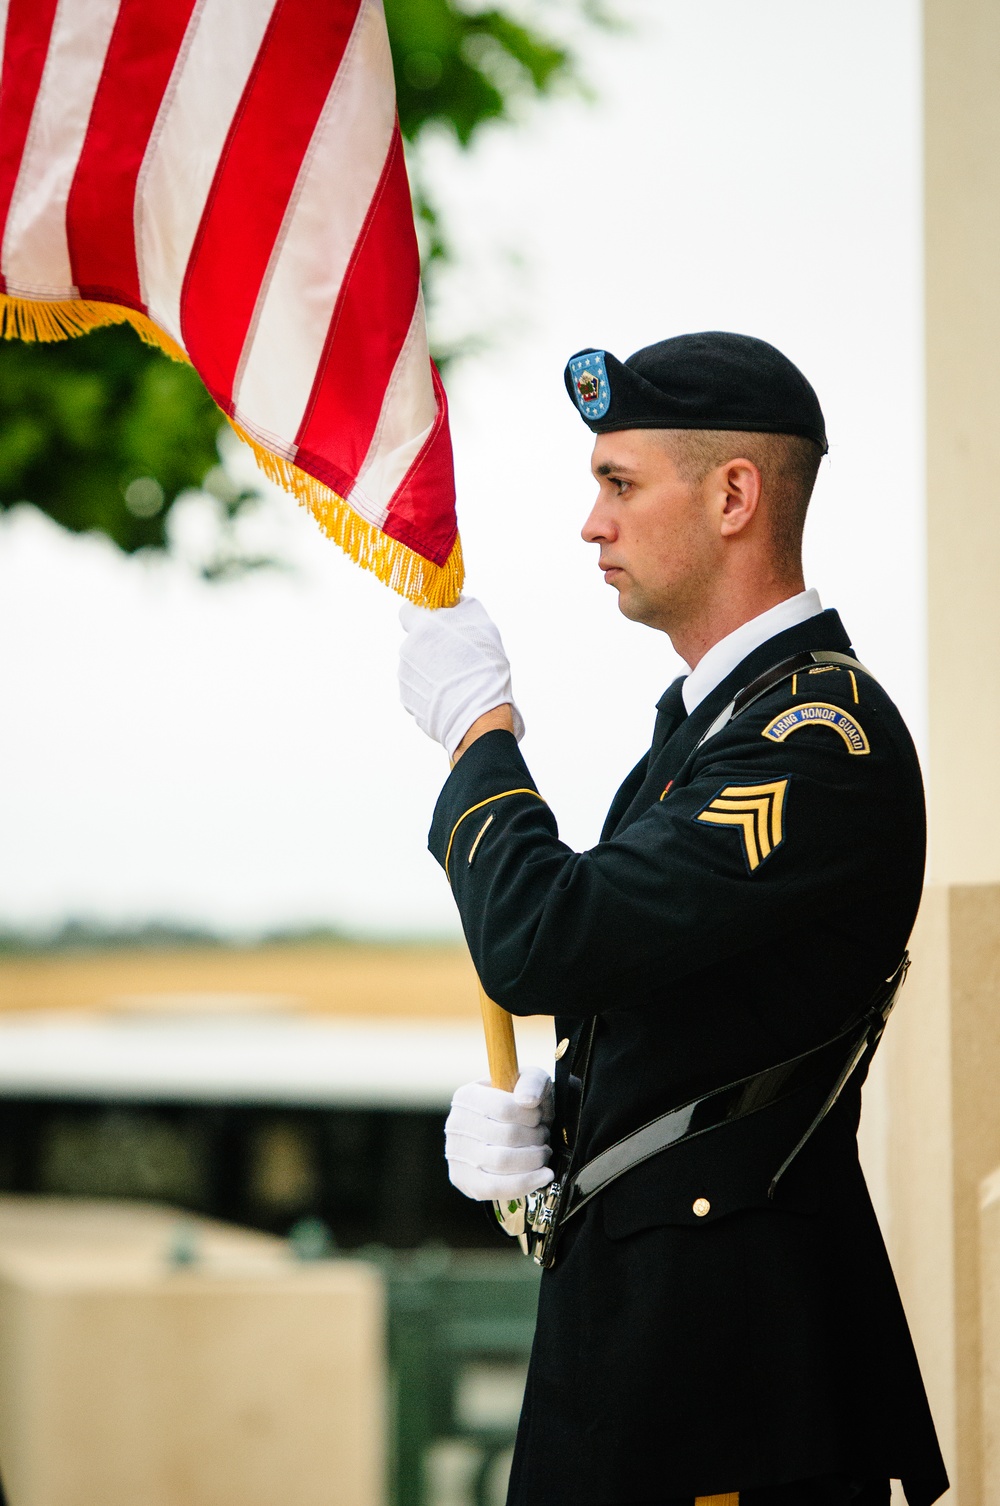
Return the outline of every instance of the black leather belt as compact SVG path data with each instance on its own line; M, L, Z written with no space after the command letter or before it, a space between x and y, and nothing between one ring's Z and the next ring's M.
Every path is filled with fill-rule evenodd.
M871 1061L910 964L907 952L890 978L880 984L868 1006L839 1033L817 1047L676 1107L614 1143L564 1180L529 1198L528 1221L535 1234L532 1253L540 1265L552 1265L559 1231L571 1217L616 1180L645 1161L709 1131L748 1116L805 1090L826 1087L824 1098L799 1139L773 1175L767 1194L772 1199L781 1178L838 1100L844 1088L861 1064Z
M808 1088L832 1083L820 1108L799 1141L772 1178L767 1194L772 1198L782 1176L838 1098L866 1053L876 1048L910 961L907 954L862 1017L820 1046L736 1082L714 1090L664 1114L620 1140L587 1162L565 1185L561 1217L564 1222L620 1176L663 1151L725 1124L745 1117Z

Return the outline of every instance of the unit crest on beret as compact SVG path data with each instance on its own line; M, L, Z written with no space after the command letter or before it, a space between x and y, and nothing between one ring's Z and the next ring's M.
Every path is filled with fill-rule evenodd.
M612 401L603 351L593 350L571 358L568 367L572 384L571 390L581 413L588 422L604 418Z

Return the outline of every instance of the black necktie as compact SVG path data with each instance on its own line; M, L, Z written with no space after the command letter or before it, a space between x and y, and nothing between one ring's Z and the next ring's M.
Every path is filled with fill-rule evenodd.
M657 703L657 715L653 733L650 757L650 763L657 755L685 718L687 714L682 697L682 689L686 676L680 676L671 684Z

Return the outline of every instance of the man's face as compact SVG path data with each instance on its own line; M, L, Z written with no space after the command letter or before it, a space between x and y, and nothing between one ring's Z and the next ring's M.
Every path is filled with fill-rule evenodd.
M719 538L711 526L702 487L681 480L661 432L656 430L630 430L598 435L593 452L592 469L599 486L599 495L582 531L583 540L600 545L600 566L607 582L619 592L619 609L629 618L669 633L689 620L717 566Z

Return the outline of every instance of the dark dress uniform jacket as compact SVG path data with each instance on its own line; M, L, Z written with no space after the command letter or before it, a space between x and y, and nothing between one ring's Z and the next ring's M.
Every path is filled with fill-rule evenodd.
M802 650L851 651L838 615L828 610L758 647L685 719L677 682L661 700L652 746L616 795L598 846L579 854L566 848L510 733L494 731L477 740L452 771L435 810L429 846L448 873L476 967L488 994L514 1015L554 1015L557 1035L572 1041L557 1067L556 1147L571 1133L559 1114L581 1033L597 1017L576 1165L676 1105L823 1043L838 1031L897 967L922 893L925 839L922 785L912 741L894 705L870 675L815 667L777 686L699 747L699 740L736 692L766 670ZM948 1486L907 1325L857 1157L860 1083L854 1081L769 1199L768 1183L795 1141L781 1108L770 1108L669 1150L628 1173L567 1223L554 1267L546 1272L508 1499L521 1506L630 1506L836 1475L858 1482L902 1478L910 1506L929 1506Z

